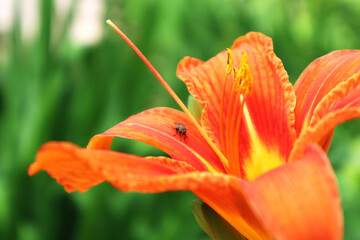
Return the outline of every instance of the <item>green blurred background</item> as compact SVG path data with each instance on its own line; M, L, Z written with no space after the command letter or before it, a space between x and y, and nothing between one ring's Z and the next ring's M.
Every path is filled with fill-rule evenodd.
M0 239L145 239L149 240L168 239L210 239L198 228L190 209L191 201L196 198L193 194L185 192L173 192L158 194L123 193L104 183L84 193L68 193L44 172L32 177L27 176L27 169L40 145L49 140L67 140L84 147L93 135L104 131L131 115L152 107L165 106L177 108L176 104L139 59L105 22L108 17L121 27L144 53L185 102L188 94L185 85L175 77L177 62L187 55L206 60L232 44L233 40L249 31L260 31L273 38L276 53L282 60L293 84L301 72L312 60L336 49L360 48L360 2L356 0L285 1L205 0L107 0L0 0ZM329 155L337 175L342 197L345 219L345 239L360 239L360 142L359 119L337 127ZM143 155L156 155L161 153L153 148L133 141L116 140L117 150Z

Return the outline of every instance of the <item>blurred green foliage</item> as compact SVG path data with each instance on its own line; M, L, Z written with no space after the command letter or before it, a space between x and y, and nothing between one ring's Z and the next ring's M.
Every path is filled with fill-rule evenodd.
M85 147L90 137L111 127L131 115L152 107L165 106L177 108L175 103L131 50L104 22L109 17L123 29L151 61L184 101L188 95L185 85L175 77L177 64L186 54L205 60L230 46L237 37L249 31L259 31L273 38L276 53L283 61L292 83L311 61L333 50L360 47L360 20L360 2L353 0L286 1L276 0L261 1L229 0L220 1L212 0L142 0L104 1L104 13L101 20L103 39L94 45L81 46L74 43L70 36L70 27L80 1L74 1L66 18L60 25L55 22L55 2L51 0L39 0L39 31L32 41L25 41L22 37L19 10L21 1L16 1L15 14L12 30L0 34L0 239L7 239L182 239L209 239L198 227L190 209L191 202L196 196L186 192L173 192L157 194L122 193L103 183L85 193L68 194L44 172L30 178L27 174L27 169L40 145L49 140L66 140ZM345 217L345 239L360 239L360 157L359 119L340 126L335 132L334 141L329 153L339 181ZM156 150L143 144L117 139L117 150L143 155L162 154Z

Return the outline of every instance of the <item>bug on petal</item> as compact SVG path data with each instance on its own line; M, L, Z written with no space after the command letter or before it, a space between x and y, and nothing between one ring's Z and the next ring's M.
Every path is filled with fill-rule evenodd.
M174 136L177 135L179 135L180 140L181 140L182 135L185 143L186 141L187 136L186 133L186 129L185 125L184 125L181 123L175 123L175 128L176 132Z

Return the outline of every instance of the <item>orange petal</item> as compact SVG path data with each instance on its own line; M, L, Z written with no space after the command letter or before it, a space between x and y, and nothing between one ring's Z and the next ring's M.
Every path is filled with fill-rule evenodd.
M334 88L339 86L341 83L346 81L360 71L360 50L341 50L339 51L335 51L317 59L308 66L301 75L295 85L295 90L297 98L297 102L295 110L296 121L296 125L295 125L298 136L301 131L311 124L313 114L320 110L323 113L329 111L324 104L323 100ZM318 107L319 103L323 105L321 108ZM332 104L327 104L328 108Z
M63 185L67 192L72 192L77 190L81 192L87 191L91 187L100 183L105 180L102 176L92 171L88 166L77 154L76 150L79 149L76 145L66 142L49 142L40 147L36 155L35 162L31 164L28 170L29 175L33 175L42 170L47 171L49 175L57 180L57 183Z
M308 127L314 127L321 119L325 117L330 113L340 110L347 111L345 110L356 108L360 108L360 71L345 81L340 83L327 94L318 104L314 111L310 122Z
M105 177L106 181L110 182L114 187L122 191L134 191L148 193L185 190L191 191L199 197L216 211L236 229L249 239L271 239L269 233L264 229L250 209L241 190L237 191L230 191L230 184L239 184L238 179L231 176L219 173L202 172L194 171L188 164L181 162L184 166L177 171L177 174L165 174L162 170L160 175L158 172L149 174L129 168L123 169L122 163L116 160L116 156L113 155L114 159L111 164L107 164L108 152L100 151L96 155L89 151L85 151L86 155L81 155L86 159L93 170L100 173ZM138 160L135 160L133 168L137 167Z
M331 143L334 128L338 125L349 120L360 117L360 72L358 72L344 82L341 82L335 87L325 96L322 99L317 105L308 124L308 128L304 128L299 137L295 143L290 156L290 161L301 157L307 145L311 143L316 143L323 147L324 150L327 151Z
M194 96L197 101L203 105L203 113L201 118L201 122L203 127L213 142L220 146L220 110L221 94L223 86L223 80L226 68L226 55L225 51L219 54L205 63L200 60L194 58L186 57L178 63L177 74L178 77L185 82L191 95Z
M132 116L101 134L95 136L89 141L88 149L109 149L112 140L114 136L137 140L154 146L169 154L172 158L189 163L198 170L203 171L207 171L213 169L216 171L225 172L222 164L216 154L204 139L185 113L169 108L154 108ZM182 135L175 130L176 123L181 123L186 129L186 136Z
M145 158L123 153L104 150L97 150L81 148L73 144L65 142L51 142L43 145L37 154L35 163L32 164L29 169L29 174L32 175L41 170L45 170L70 192L78 190L85 191L91 187L104 181L108 181L116 188L122 191L134 191L148 193L153 193L167 191L189 190L195 193L246 237L250 239L271 239L269 234L262 226L249 208L242 191L230 191L230 184L239 184L238 179L228 175L218 173L198 172L189 164L164 157L149 157Z
M336 111L334 111L328 114L317 123L314 127L305 129L301 134L297 141L295 142L294 147L289 157L289 161L293 161L298 159L302 157L304 153L305 149L307 145L312 143L316 143L323 147L326 151L332 138L333 129L338 125L343 122L347 121L351 119L358 118L360 117L360 108L350 108L345 110L341 109Z
M186 163L163 157L147 157L145 158L123 153L103 150L94 150L81 148L71 143L65 142L50 142L43 145L37 153L35 162L29 168L29 174L33 175L42 170L47 171L51 177L55 178L59 184L64 185L66 192L72 192L77 190L84 192L93 186L105 181L109 181L121 190L133 190L153 192L165 191L164 186L159 185L147 187L155 179L161 182L161 177L166 176L195 171L195 169Z
M250 203L255 213L266 227L271 230L275 238L280 240L290 239L294 240L299 239L342 239L343 233L343 219L339 192L335 176L327 157L321 148L316 145L310 145L306 150L304 157L298 161L292 162L274 170L269 172L253 181L242 185L248 195Z

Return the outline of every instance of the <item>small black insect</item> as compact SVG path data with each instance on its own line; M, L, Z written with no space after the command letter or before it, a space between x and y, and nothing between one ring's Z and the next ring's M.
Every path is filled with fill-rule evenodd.
M182 135L185 143L186 141L187 136L186 133L186 127L181 123L175 123L175 127L176 133L175 132L174 137L175 135L179 135L180 141L181 139Z

